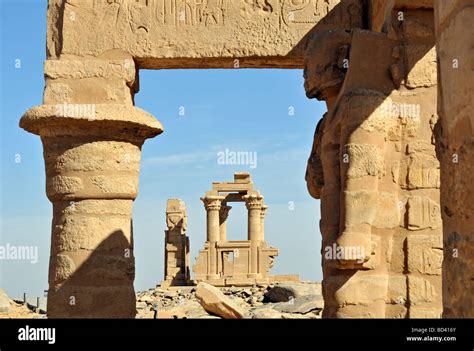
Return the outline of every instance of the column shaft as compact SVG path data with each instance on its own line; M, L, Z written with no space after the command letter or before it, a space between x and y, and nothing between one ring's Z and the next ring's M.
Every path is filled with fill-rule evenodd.
M48 318L133 318L136 313L136 302L133 284L134 278L134 265L132 219L132 204L137 195L141 149L145 139L156 136L163 131L161 124L149 114L133 106L133 87L136 77L136 70L132 58L125 54L113 60L91 59L75 60L63 59L45 61L46 84L43 105L31 109L25 113L20 122L20 126L30 132L41 136L46 173L46 192L53 205L52 238L49 273Z
M217 263L217 250L216 246L220 239L220 222L219 213L221 206L221 201L224 197L216 196L208 196L201 199L204 203L207 214L207 239L209 247L209 252L208 279L214 279L218 278Z
M220 241L222 242L226 242L227 240L227 220L228 214L230 210L233 207L225 205L222 205L219 213L220 227L219 229L220 233Z
M246 205L248 210L248 240L250 240L250 268L249 277L257 277L259 272L258 271L258 247L261 241L261 209L263 201L263 197L258 194L251 194L244 197L246 201Z

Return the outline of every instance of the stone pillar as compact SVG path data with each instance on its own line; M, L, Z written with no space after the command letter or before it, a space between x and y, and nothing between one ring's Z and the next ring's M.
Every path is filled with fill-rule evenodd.
M40 136L43 144L46 173L46 193L53 206L52 237L49 275L48 318L131 318L135 317L134 265L132 219L132 206L138 190L139 168L142 143L148 138L156 136L162 132L162 125L149 114L133 106L132 101L136 78L136 70L132 59L126 56L114 59L48 60L45 64L46 86L44 96L44 104L27 111L20 121L20 126L30 132Z
M227 220L229 212L232 208L231 206L228 206L224 204L221 207L219 214L220 226L219 228L220 232L220 239L219 241L223 242L227 241Z
M474 318L474 236L472 228L474 227L474 188L472 183L474 146L474 134L473 130L474 102L472 95L474 88L474 27L471 22L474 17L474 0L435 0L435 22L438 58L439 85L438 112L440 116L440 121L437 126L436 145L441 164L441 203L444 235L443 292L444 318Z
M440 272L442 256L439 197L439 165L434 152L433 128L436 123L436 59L434 51L433 13L427 10L403 9L403 20L391 15L399 13L385 8L372 16L382 16L382 31L354 29L350 31L335 29L315 35L308 45L305 67L305 87L308 96L327 101L328 112L317 128L307 173L308 189L313 196L321 199L321 231L323 238L323 293L325 301L324 318L358 318L379 317L414 318L439 317L441 309L441 281Z
M263 202L263 196L257 193L244 196L244 200L246 201L246 206L248 210L248 240L250 240L251 249L250 252L250 269L249 278L254 278L258 277L258 247L261 241L261 214Z
M261 218L261 228L260 241L264 242L265 240L265 223L264 225L266 213L268 209L268 206L264 204L265 205L262 205L260 216Z
M166 223L168 228L165 232L165 278L160 287L178 286L187 285L190 280L189 259L189 239L186 235L187 219L186 207L183 201L179 199L169 199L167 202L166 217Z
M225 198L221 196L212 196L208 195L200 199L204 202L204 204L207 214L207 240L209 247L209 266L208 279L218 279L217 264L217 251L216 246L220 239L220 235L219 231L220 225L219 216L219 212L221 208L221 201Z

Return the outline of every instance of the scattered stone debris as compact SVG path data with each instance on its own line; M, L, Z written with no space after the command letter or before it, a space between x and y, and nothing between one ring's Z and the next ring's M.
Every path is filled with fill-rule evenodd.
M298 283L291 282L266 285L255 285L251 287L215 287L206 283L201 283L196 286L170 287L166 288L159 287L136 293L137 318L154 319L218 319L225 318L268 319L288 319L305 318L314 319L321 318L322 311L324 304L321 294L321 284L316 282ZM11 300L1 288L0 291L0 318L46 318L46 311L37 308L37 307L19 300ZM285 302L283 296L289 296ZM272 301L267 297L271 297Z
M225 295L217 288L207 283L202 282L197 285L196 292L196 297L201 305L206 311L210 313L226 319L242 319L247 312L237 304L229 297Z
M9 297L7 295L3 289L0 289L0 313L10 313L11 311L11 306Z
M291 298L295 298L305 296L317 295L321 295L321 284L315 284L299 282L289 282L287 283L283 283L277 284L270 289L265 293L265 302L288 302Z
M305 318L320 318L324 305L321 293L321 284L316 282L297 283L293 282L265 285L255 285L251 287L215 287L206 283L201 283L197 286L171 287L165 289L161 287L137 293L137 318L179 319L184 318L248 318L259 319L282 318L286 319ZM281 296L288 296L286 300Z
M42 318L46 318L46 313L43 309L39 309L35 306L25 302L18 300L11 300L8 296L3 289L0 289L0 318L4 318L6 319L10 318L21 319L26 318L24 319L32 318L30 319Z

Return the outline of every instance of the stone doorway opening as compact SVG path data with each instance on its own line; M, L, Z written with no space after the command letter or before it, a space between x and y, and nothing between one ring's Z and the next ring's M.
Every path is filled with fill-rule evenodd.
M234 172L248 171L271 204L267 225L268 236L271 243L281 250L272 270L274 274L295 273L305 280L321 280L319 221L319 202L308 196L304 180L305 168L314 126L324 110L324 105L308 99L304 96L302 70L252 69L228 70L207 69L203 70L140 70L140 91L135 96L135 105L159 117L166 131L158 138L151 140L143 150L140 178L140 193L134 205L134 226L136 269L135 290L146 289L160 281L163 274L163 231L166 227L165 216L166 199L179 197L186 203L188 214L188 234L191 242L190 253L191 265L195 264L195 258L205 239L205 212L200 197L211 181L231 179ZM234 204L228 227L228 240L244 240L247 235L247 210L243 204ZM247 152L246 157L231 159L239 153ZM156 97L165 95L172 97L163 100Z

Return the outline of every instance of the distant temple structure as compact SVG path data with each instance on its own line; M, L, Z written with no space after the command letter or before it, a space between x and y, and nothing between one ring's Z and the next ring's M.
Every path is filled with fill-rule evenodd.
M187 219L186 207L183 201L179 199L169 199L167 202L166 217L166 221L168 229L165 232L165 279L159 284L163 287L188 285L191 284L190 274L189 245L189 239L186 235Z
M250 173L234 173L234 182L214 182L210 191L206 192L202 200L207 213L207 237L203 249L199 251L193 270L195 278L191 280L189 270L189 240L186 235L187 219L185 204L181 199L169 199L167 205L166 219L168 228L165 232L165 278L161 285L162 287L192 285L204 281L215 286L250 286L256 284L265 284L278 281L299 281L299 275L269 275L269 271L273 265L274 258L278 255L278 249L267 244L265 240L264 219L268 207L264 203L264 199L258 190L254 189ZM247 240L227 241L227 218L232 207L227 204L232 202L244 202L248 210L248 231Z
M278 249L267 245L264 235L264 220L267 209L263 197L258 190L254 189L250 174L246 173L235 173L233 182L213 182L212 190L208 191L202 199L207 213L207 239L203 249L199 252L193 270L196 282L205 281L216 286L249 285L273 281L278 278L269 275L269 271L273 264L274 259L278 254ZM228 241L226 235L226 223L229 212L232 207L227 205L232 202L245 202L248 212L248 240ZM298 280L298 276L284 276L285 280Z

